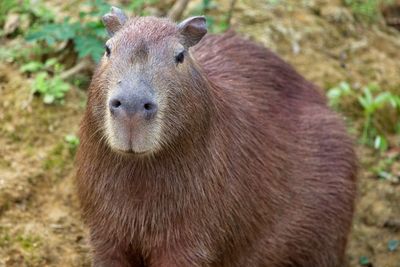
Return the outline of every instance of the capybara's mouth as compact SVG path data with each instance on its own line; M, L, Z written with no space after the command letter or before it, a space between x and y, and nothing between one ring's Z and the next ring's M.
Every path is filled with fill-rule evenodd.
M135 151L132 149L125 150L121 149L116 149L117 151L118 152L125 155L137 155L139 156L149 154L149 151Z

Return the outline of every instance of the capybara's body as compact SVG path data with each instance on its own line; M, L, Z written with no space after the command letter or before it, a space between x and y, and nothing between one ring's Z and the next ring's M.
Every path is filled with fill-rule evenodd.
M161 138L169 141L150 154L120 153L109 146L103 125L106 107L103 75L109 67L103 60L95 74L90 88L87 110L81 125L81 143L77 157L78 172L77 185L85 221L89 227L95 266L189 267L206 266L237 267L241 266L290 267L344 267L344 252L352 218L355 189L356 162L352 144L340 119L328 109L324 100L313 85L301 77L293 68L266 49L229 32L221 35L207 35L191 50L190 71L173 77L185 80L183 90L172 99L163 102L167 107L159 119L162 126ZM173 23L162 21L172 28ZM146 32L145 42L151 35Z

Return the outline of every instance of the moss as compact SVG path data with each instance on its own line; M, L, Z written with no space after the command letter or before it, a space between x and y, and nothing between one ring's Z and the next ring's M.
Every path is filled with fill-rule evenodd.
M66 148L64 143L63 142L59 142L50 152L48 156L44 162L44 166L43 166L45 170L53 170L56 168L62 168L64 164L65 160L65 152Z
M16 237L16 241L17 241L21 248L27 252L32 252L36 249L40 247L41 243L41 239L37 236L31 235L20 235Z
M10 245L11 239L8 233L7 232L4 232L0 233L0 247L5 248L5 247L9 247Z

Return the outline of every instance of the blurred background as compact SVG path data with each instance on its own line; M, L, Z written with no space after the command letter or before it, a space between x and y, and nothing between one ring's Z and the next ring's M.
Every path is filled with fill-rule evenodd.
M100 19L109 9L111 4L122 8L130 15L144 15L167 16L177 20L193 15L206 14L211 32L220 33L232 28L242 35L270 48L296 67L301 74L318 85L326 96L330 106L345 118L349 132L355 137L360 162L359 193L355 218L348 249L349 266L400 267L400 28L400 0L199 0L195 1L155 0L110 1L96 0L0 0L0 266L90 266L86 230L81 222L73 184L73 160L79 140L77 136L78 125L85 108L87 87L96 64L104 52L106 33Z

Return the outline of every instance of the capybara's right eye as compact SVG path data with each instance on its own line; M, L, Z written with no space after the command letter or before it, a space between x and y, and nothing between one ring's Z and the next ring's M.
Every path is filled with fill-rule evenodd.
M183 63L184 59L184 51L181 52L175 57L176 63Z
M107 45L105 45L106 55L108 58L110 56L111 52L110 47Z

